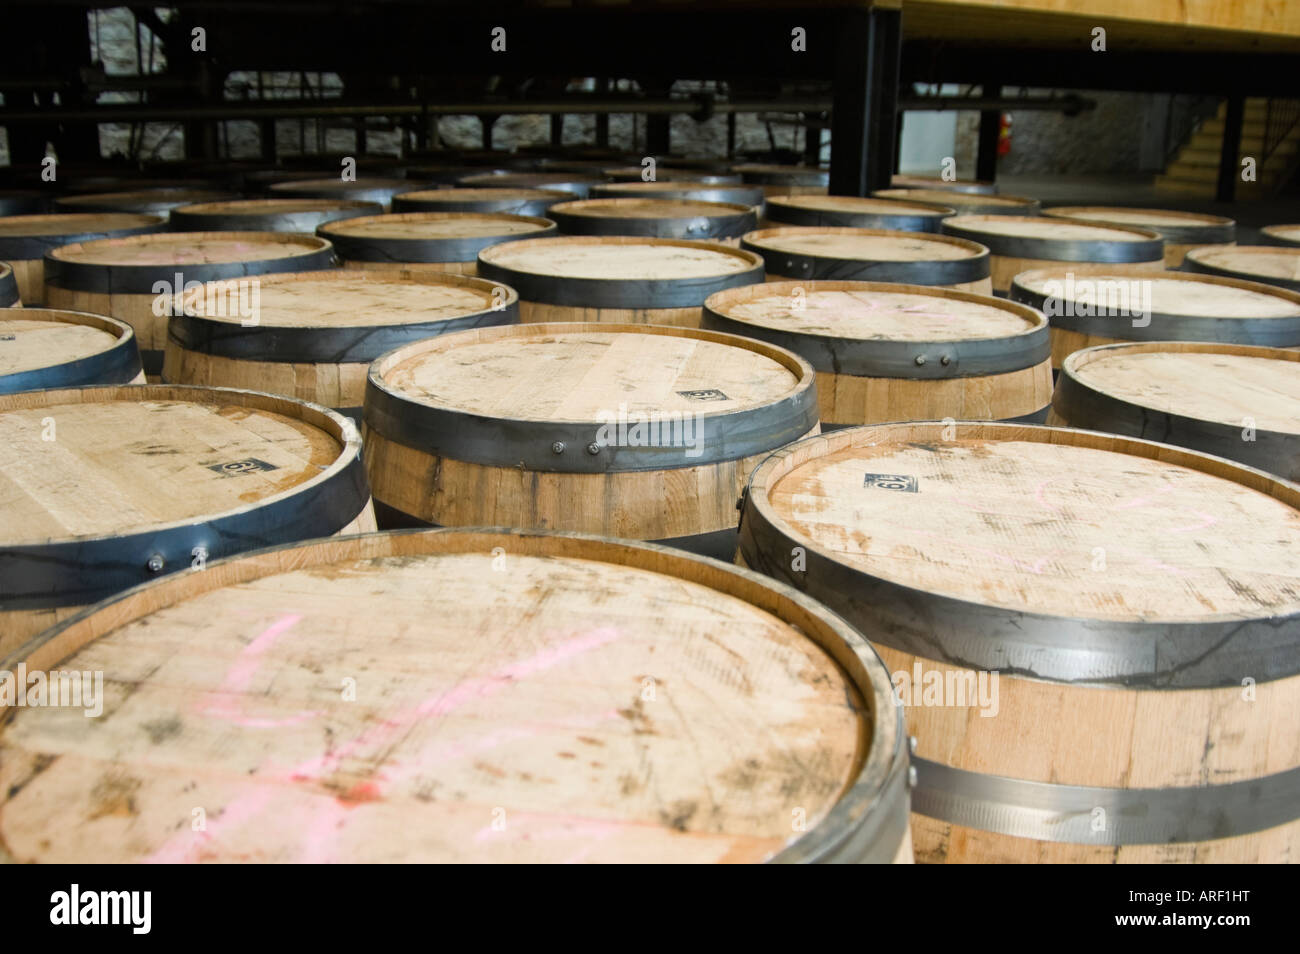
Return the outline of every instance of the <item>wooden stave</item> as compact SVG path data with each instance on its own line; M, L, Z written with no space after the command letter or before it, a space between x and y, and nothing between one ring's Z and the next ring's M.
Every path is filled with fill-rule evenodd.
M1187 254L1184 261L1184 271L1260 283L1293 291L1300 291L1300 278L1290 279L1263 275L1243 270L1207 264L1200 261L1196 253L1214 248L1214 246L1195 248ZM1237 250L1249 253L1254 247L1264 252L1277 252L1280 246L1236 246ZM1300 262L1300 253L1297 253L1297 261ZM1282 246L1289 249L1293 246Z
M902 389L915 384L918 392L928 383L938 389L972 378L971 385L982 389L1003 382L1014 387L1026 379L1036 382L1031 388L1045 390L1045 401L1027 406L1018 403L995 421L1043 424L1049 414L1051 385L1049 331L1045 317L1031 308L1010 309L1037 323L1027 331L1004 339L969 339L970 360L943 363L935 351L952 358L954 350L961 350L963 341L901 342L847 339L802 332L785 332L730 316L723 311L750 290L743 288L713 294L705 303L702 328L763 340L792 352L809 362L817 374L823 432L840 427L918 419L929 420L938 416L977 420L952 409L951 413L920 418L892 416L900 411L892 401L877 420L845 420L834 411L836 388L858 384L868 387L876 382L899 381ZM776 295L801 287L806 292L848 290L929 294L1004 307L1013 304L978 294L937 287L875 282L830 281L790 282L767 283L763 291ZM957 391L949 391L955 399L964 401ZM918 362L918 355L936 358ZM899 396L898 401L910 404L908 397Z
M449 264L476 263L479 251L503 242L519 240L516 236L525 235L529 238L556 235L558 230L553 221L542 217L511 215L500 213L466 213L414 212L370 217L378 220L400 215L404 221L453 219L459 215L479 215L507 221L526 221L536 226L536 230L525 233L508 232L489 236L460 236L440 238L426 238L358 237L339 232L334 223L326 223L317 228L316 234L331 243L345 262L356 263Z
M740 247L762 257L768 281L819 280L859 281L916 284L979 292L989 278L991 257L986 247L973 241L941 234L897 232L892 230L827 227L812 229L804 227L787 226L757 230L742 237ZM901 261L889 260L863 260L823 257L781 251L762 247L762 240L777 233L812 232L865 234L904 239L923 238L928 241L962 247L973 254L961 259L942 259Z
M973 852L962 849L959 861L1162 861L1161 844L1170 849L1261 852L1281 859L1300 834L1294 793L1300 782L1300 767L1222 785L1241 811L1244 798L1256 807L1261 797L1272 801L1257 811L1266 818L1248 819L1226 835L1189 822L1207 815L1206 805L1194 805L1203 792L1195 787L1127 788L1123 785L1090 789L1048 778L1035 783L962 769L955 779L945 779L944 748L951 740L941 737L934 745L908 715L909 730L921 735L922 756L913 758L919 773L913 808L913 838L920 861L948 861L949 846L980 841ZM970 673L983 662L955 647L946 658L925 649L948 648L946 635L929 632L936 618L917 601L951 600L889 582L883 590L905 593L914 620L925 619L922 644L908 649L897 643L899 632L916 626L880 609L890 598L860 582L875 579L822 556L814 543L777 529L764 493L786 458L822 439L832 446L851 439L852 431L841 431L779 450L757 468L742 499L739 565L756 568L821 600L866 634L892 671L920 663L932 669ZM1210 473L1234 472L1246 486L1280 497L1293 506L1300 505L1300 487L1263 472L1199 453L1127 437L1112 441L1164 462L1196 465ZM1182 824L1197 837L1159 837L1113 840L1063 836L1062 818L1087 819L1092 805L1118 806L1112 817L1141 823L1147 813L1144 798L1154 792L1155 814L1167 830ZM1163 683L1148 673L1138 680L1118 674L1110 678L1058 682L1030 669L1026 679L1013 661L1009 667L1014 686L1059 685L1074 693L1206 692L1194 679L1188 685ZM1104 435L1070 429L958 423L957 428L979 427L984 435L1020 440L1030 432L1057 432L1061 437L1043 437L1046 442L1070 441L1070 434L1095 439ZM1261 691L1275 690L1283 700L1300 693L1295 653L1287 653L1287 660L1260 679ZM980 639L987 653L995 626L971 616L958 623ZM906 427L935 433L942 424L868 426L852 430L871 436ZM797 574L788 569L783 555L792 543L806 549L807 561ZM1240 687L1224 674L1211 674L1207 685L1234 694ZM1278 620L1256 620L1248 638L1265 639ZM1168 809L1180 796L1194 804L1180 816ZM1087 644L1088 628L1067 631ZM981 605L957 600L969 610ZM1223 796L1213 791L1206 796L1212 801ZM1231 624L1216 627L1233 633ZM1163 661L1176 671L1178 662ZM1078 622L1055 618L1073 627ZM1290 811L1279 816L1279 804ZM999 793L1010 801L998 804Z
M1190 342L1159 342L1100 345L1074 352L1063 362L1053 398L1049 424L1154 440L1233 460L1291 481L1300 482L1300 435L1257 428L1251 441L1241 440L1241 427L1156 409L1094 388L1077 375L1081 364L1110 354L1162 352L1228 354L1300 362L1300 352L1288 349Z
M78 537L48 543L5 547L0 553L5 571L0 577L8 587L33 575L22 565L43 564L36 577L50 577L50 568L72 562L80 568L82 589L74 592L52 585L45 597L38 592L0 592L0 634L7 645L15 645L13 633L26 637L41 631L69 613L155 577L148 563L159 556L166 575L184 573L197 546L216 558L256 547L238 541L307 539L339 532L364 532L375 529L359 434L350 420L321 406L283 396L248 390L173 385L127 384L24 392L0 396L0 411L57 403L93 403L96 399L134 401L208 398L297 417L329 433L342 446L338 457L327 470L292 489L260 500L254 507L207 516L206 520L183 519L128 533ZM102 578L89 581L95 567Z
M0 375L0 394L10 394L22 391L56 389L94 385L118 385L144 382L142 367L134 332L129 324L106 316L44 308L23 308L16 317L26 320L55 322L61 320L90 326L116 334L118 341L105 351L24 371Z
M276 200L270 199L246 199L236 203L248 210L243 212L238 210L216 213L201 211L205 203L181 206L171 211L172 228L177 231L261 231L315 233L319 225L338 220L382 214L383 206L378 202L350 199L338 200L333 208L270 214L255 212L254 208Z
M48 252L63 245L103 239L161 232L169 229L167 215L145 214L144 218L152 218L154 222L127 228L71 233L56 235L0 236L0 257L13 266L16 262L20 267L14 269L20 295L26 305L40 306L44 298L44 258Z
M14 671L20 663L29 671L55 668L100 635L99 628L115 628L180 601L196 589L200 593L227 585L332 562L315 557L326 548L341 559L395 557L427 553L490 552L504 543L512 553L530 556L570 555L658 573L677 574L744 601L794 626L835 661L870 709L871 739L864 740L865 756L849 788L819 825L792 841L766 863L912 863L908 818L910 789L907 746L901 710L892 704L892 688L881 660L861 634L813 600L782 583L733 565L647 543L574 533L488 528L460 528L404 532L373 532L264 548L210 562L202 575L183 574L134 587L81 610L9 653L2 665ZM0 705L0 732L14 711ZM0 857L13 860L1 843Z

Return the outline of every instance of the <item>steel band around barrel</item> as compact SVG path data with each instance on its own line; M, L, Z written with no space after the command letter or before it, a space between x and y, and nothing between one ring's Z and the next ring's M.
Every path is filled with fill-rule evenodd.
M1260 283L1295 291L1300 291L1300 278L1292 279L1260 274L1241 269L1206 264L1196 260L1192 251L1184 258L1183 269L1188 272L1220 276Z
M984 244L992 254L1004 257L1084 263L1160 263L1163 259L1164 240L1160 238L1145 238L1133 241L1108 239L1088 240L1041 238L988 232L958 224L946 219L940 226L943 234L962 238Z
M1227 318L1157 313L1104 315L1096 314L1072 315L1054 313L1096 308L1027 288L1013 280L1008 299L1037 308L1047 316L1052 327L1091 336L1114 338L1129 341L1186 341L1243 344L1274 347L1300 347L1300 315L1275 318ZM1145 279L1179 279L1176 271L1164 275L1153 274ZM1130 277L1117 276L1126 281L1141 282L1145 276L1134 275Z
M768 221L779 224L809 227L847 227L904 231L938 233L942 218L957 214L956 210L935 206L933 212L857 212L846 210L814 209L774 201L769 196L764 207L764 216Z
M1040 409L1031 413L1009 418L1000 419L998 423L1026 424L1039 425L1046 424L1052 406L1049 404Z
M0 260L19 260L30 261L44 259L47 253L65 245L93 241L108 238L116 238L164 232L168 230L167 221L160 216L156 224L123 229L112 229L107 231L60 235L0 236Z
M913 812L950 823L1011 836L1060 843L1107 845L1180 844L1243 836L1285 824L1300 818L1300 767L1262 777L1201 787L1124 789L1044 783L977 773L913 757L918 783L912 794Z
M755 206L760 206L764 200L763 189L758 186L694 186L688 181L674 182L674 188L656 191L625 188L636 183L609 184L593 186L591 194L593 198L652 198L709 201Z
M855 280L927 285L967 284L988 278L991 274L990 257L987 251L976 253L964 258L914 261L878 261L820 257L780 251L741 239L741 247L763 257L768 275L799 279L834 280Z
M882 646L957 666L1061 683L1133 689L1182 689L1239 687L1244 676L1263 683L1300 674L1300 613L1265 618L1206 622L1129 623L1098 619L1070 618L997 607L945 596L875 577L821 554L807 539L788 534L773 524L762 503L752 498L752 480L745 497L738 545L747 565L819 599ZM792 571L788 555L795 546L806 550L806 570Z
M369 363L383 354L405 344L456 331L518 323L518 303L512 301L500 310L487 310L450 319L406 324L342 327L292 327L257 324L245 327L237 323L214 321L191 315L177 315L169 318L168 339L186 350L226 358L258 362L291 363Z
M1055 411L1072 426L1173 444L1237 461L1294 480L1300 477L1300 435L1256 429L1248 441L1242 435L1246 424L1237 425L1188 417L1136 404L1091 388L1079 380L1067 365L1061 371L1053 401Z
M802 332L787 332L761 325L737 320L712 310L705 306L703 327L765 341L800 355L820 373L868 377L929 380L991 375L1023 370L1049 360L1051 351L1049 327L1044 323L1027 333L1003 338L930 342L842 338Z
M838 804L818 826L841 832L841 837L812 852L799 852L798 861L812 863L893 864L909 832L912 791L909 784L909 757L901 745L891 765L886 779L868 812L864 812L859 820L841 816ZM781 853L772 859L772 863L783 863L786 859ZM800 848L797 841L793 850ZM899 736L904 734L900 725Z
M0 307L10 307L19 302L19 292L15 277L10 267L6 266L0 270Z
M92 355L55 365L0 375L0 394L9 394L30 390L97 385L126 384L133 382L143 370L135 336L131 333L106 350Z
M264 231L314 233L319 226L335 221L380 215L384 212L383 205L369 201L365 207L355 208L340 207L331 209L263 214L234 212L226 213L188 213L181 208L171 211L171 223L174 231Z
M68 290L104 294L156 294L155 285L163 281L171 288L178 273L186 284L237 279L284 272L330 269L334 263L334 250L327 241L323 248L296 255L229 263L187 263L171 265L106 265L62 260L49 253L44 258L46 283ZM174 295L182 289L172 289Z
M653 237L701 240L738 237L755 229L758 219L752 210L688 217L624 217L614 218L568 213L553 208L547 213L564 233L582 235L633 235Z
M763 282L763 266L757 263L744 271L704 277L664 279L601 279L571 278L520 271L493 263L481 257L478 261L478 276L514 287L522 301L566 307L630 309L665 309L701 306L710 294L731 288Z
M193 523L116 536L4 547L0 552L0 605L5 611L83 605L155 579L164 574L191 568L197 558L209 561L268 546L332 535L348 525L363 511L370 496L363 461L359 450L344 468L317 485L297 490L283 501L208 520L197 516ZM156 558L162 559L162 569L155 573L148 566Z
M442 201L435 199L419 199L398 195L393 198L393 212L399 214L429 212L457 212L520 215L530 217L546 217L549 209L553 204L574 200L570 193L550 198L505 198L450 201ZM456 190L441 190L449 193Z
M617 438L620 422L553 422L495 418L424 404L391 391L372 367L367 380L364 414L366 426L389 440L437 456L482 465L561 473L609 473L694 467L758 455L805 436L819 421L814 388L806 388L776 403L733 413L695 417L688 412L664 413L652 419L658 437L666 430L672 443L641 446L612 443L601 436L613 429ZM629 418L624 424L633 428L642 418Z

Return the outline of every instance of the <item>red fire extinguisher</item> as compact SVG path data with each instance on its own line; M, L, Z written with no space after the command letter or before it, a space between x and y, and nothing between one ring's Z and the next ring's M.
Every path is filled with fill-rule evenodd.
M1005 112L1000 115L997 146L996 153L998 157L1006 156L1011 150L1011 136L1012 118L1011 114Z

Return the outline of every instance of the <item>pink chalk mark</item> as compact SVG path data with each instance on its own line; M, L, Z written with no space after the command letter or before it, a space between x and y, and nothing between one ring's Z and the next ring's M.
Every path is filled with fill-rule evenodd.
M200 714L232 722L242 727L260 729L281 728L299 724L321 715L320 710L303 711L283 719L259 718L245 715L239 703L262 664L263 657L281 636L303 619L302 614L286 614L266 629L242 650L226 673L220 688L207 695L207 703L199 708Z

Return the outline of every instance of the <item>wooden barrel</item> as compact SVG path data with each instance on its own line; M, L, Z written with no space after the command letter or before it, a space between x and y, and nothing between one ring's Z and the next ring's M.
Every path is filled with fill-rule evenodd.
M538 217L545 217L549 208L558 202L567 201L573 198L572 192L551 189L506 188L480 187L480 188L428 189L406 193L393 197L393 211L397 213L416 212L450 212L497 213Z
M1234 220L1222 216L1155 209L1118 207L1059 206L1046 209L1043 214L1049 217L1099 223L1105 225L1132 226L1157 232L1165 241L1164 264L1169 268L1177 268L1182 264L1186 253L1193 247L1204 245L1234 244L1236 240L1236 224Z
M373 265L429 264L429 270L475 275L477 270L476 257L481 250L497 244L522 238L557 234L555 224L546 218L495 213L462 213L421 212L391 214L328 223L318 228L318 234L332 242L347 268L367 269Z
M1300 247L1248 246L1217 246L1193 249L1185 256L1184 267L1187 271L1263 283L1294 291L1300 291Z
M1181 342L1156 342L1097 346L1070 355L1063 363L1048 423L1163 441L1237 461L1300 482L1300 351L1221 344Z
M919 862L1283 862L1300 852L1300 752L1294 728L1300 693L1300 487L1223 459L1134 438L1031 425L915 423L845 429L777 451L755 470L744 502L740 546L744 562L821 600L870 638L890 670L916 746L912 833Z
M705 304L703 327L762 340L787 349L808 361L816 372L822 428L895 421L952 419L1044 422L1053 395L1048 324L1043 315L1026 306L968 293L906 285L862 282L810 281L754 285L716 293Z
M990 250L992 286L995 292L1007 294L1015 276L1022 271L1051 266L1061 262L1084 263L1104 263L1114 271L1147 270L1163 263L1163 241L1157 232L1125 226L1110 226L1026 216L984 215L960 215L943 220L941 233L981 243Z
M738 245L740 236L756 228L758 221L752 206L736 204L674 199L601 198L566 202L555 205L546 213L564 235L629 235L708 240Z
M244 323L239 310L228 301L229 291L221 281L198 288L185 297L184 313L170 318L163 376L165 382L267 390L332 407L360 421L368 365L382 354L411 342L458 330L518 322L518 303L513 290L484 280L459 275L336 269L261 277L256 323Z
M321 225L331 221L383 214L384 208L379 202L350 199L310 198L274 198L270 199L250 199L225 202L198 203L174 209L171 214L171 226L178 231L263 231L313 233Z
M1084 348L1126 341L1193 341L1277 347L1300 347L1300 294L1253 282L1155 269L1120 273L1108 266L1058 265L1054 268L1025 271L1014 277L1009 297L1045 312L1051 325L1053 367L1059 368L1067 356Z
M93 602L166 573L204 567L208 561L242 551L341 532L360 532L375 529L356 428L344 417L314 405L260 392L153 385L48 389L0 396L0 434L11 453L0 467L8 491L0 501L0 654L6 654L30 637Z
M6 262L0 262L0 308L21 307L20 293L13 270Z
M765 196L811 194L826 194L829 182L829 171L817 167L755 163L745 163L732 166L732 172L740 174L745 184L761 186Z
M569 192L581 198L589 197L592 187L600 184L604 181L598 178L559 172L548 173L538 172L509 172L502 174L476 172L459 178L458 183L463 186L470 187L522 188L556 190Z
M502 531L430 531L317 540L232 559L133 591L51 632L1 662L13 672L102 673L106 701L89 732L68 733L67 710L8 704L0 724L0 851L14 861L137 862L910 863L907 738L886 669L866 641L841 619L792 589L745 571L660 548L586 536ZM204 813L203 831L193 831L196 807ZM75 771L90 758L96 772Z
M129 213L167 216L172 209L189 204L233 200L239 197L232 193L207 189L191 188L155 188L59 197L54 200L55 212Z
M616 182L592 187L591 196L595 198L632 198L724 202L756 207L761 206L764 199L762 187L745 185L712 185L688 181L668 180L649 182Z
M394 195L420 188L423 183L417 180L387 176L358 176L355 180L343 181L336 176L331 178L306 179L277 182L268 186L266 194L278 198L327 198L374 202L388 209Z
M332 265L334 252L328 241L312 236L266 232L183 233L173 232L68 244L45 254L45 302L52 307L109 315L129 323L136 333L146 374L158 374L161 369L168 314L178 310L185 284L218 281L255 282L256 276L275 272L314 270Z
M1031 198L1002 195L990 195L938 189L900 188L872 191L872 197L933 203L954 208L961 215L1012 215L1016 216L1037 215L1042 211L1039 201Z
M765 201L763 211L764 221L778 225L825 226L927 232L938 232L941 219L958 214L954 208L936 204L892 199L821 195L796 195L792 196L772 196Z
M34 214L45 212L49 208L50 198L47 193L37 190L13 189L15 190L0 190L0 216L10 216Z
M145 383L133 329L125 323L105 316L40 308L23 308L0 312L0 394L49 388L61 388L100 384Z
M753 231L742 238L741 247L763 256L768 281L819 279L891 282L945 287L982 294L991 292L989 250L978 243L942 235L859 228L787 226Z
M365 402L366 459L379 516L388 525L498 526L575 531L661 542L726 559L734 555L737 496L750 470L768 451L817 430L817 402L813 369L797 356L759 341L694 329L607 324L556 323L506 326L441 336L392 351L370 366Z
M12 267L22 302L29 306L41 306L44 296L44 257L50 251L66 244L163 231L167 226L166 215L146 215L131 213L62 213L56 214L24 215L0 218L0 258Z
M961 180L938 177L907 175L893 175L891 182L892 188L951 191L975 195L994 195L998 193L998 187L995 182L983 180Z
M716 291L763 281L763 264L758 255L718 243L630 236L568 236L545 239L527 239L485 249L479 256L478 274L518 290L522 322L586 321L699 327L704 300Z
M666 181L671 182L694 183L702 185L737 185L742 183L742 176L737 173L710 172L701 170L678 169L656 166L653 178L648 180L643 177L647 174L647 167L639 165L628 165L600 169L600 174L612 182Z
M419 188L455 187L459 185L461 179L470 175L503 175L528 169L530 165L519 168L503 163L497 167L468 164L459 164L437 165L415 167L410 170L410 179Z
M1293 246L1300 246L1300 225L1273 225L1262 227L1260 231L1262 243L1268 245Z

